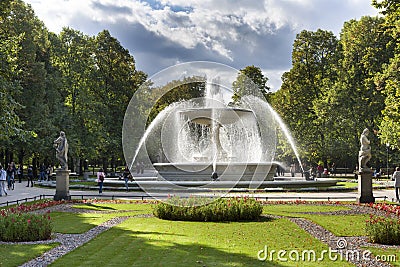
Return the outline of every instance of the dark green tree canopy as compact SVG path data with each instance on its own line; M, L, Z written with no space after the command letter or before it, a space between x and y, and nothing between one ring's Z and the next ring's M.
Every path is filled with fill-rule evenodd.
M248 66L240 70L236 79L233 83L232 87L234 94L232 98L234 102L238 102L243 95L252 95L261 93L262 95L266 97L270 89L267 84L268 78L264 75L259 67L252 66Z

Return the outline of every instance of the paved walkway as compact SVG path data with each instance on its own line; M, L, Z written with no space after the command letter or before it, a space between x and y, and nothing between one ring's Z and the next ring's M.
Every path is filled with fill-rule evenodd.
M355 201L358 193L353 191L335 191L295 192L288 192L284 191L280 192L261 192L257 191L253 193L236 191L229 194L234 196L245 195L261 198L268 198L268 200L293 200L297 199L310 200L321 200L344 201L346 200ZM147 199L156 198L164 198L173 194L172 192L162 191L149 195L145 192L137 191L113 191L103 190L103 194L100 195L97 191L79 190L70 189L70 195L74 198L78 198L79 195L85 195L85 198L100 198L135 199L143 197ZM46 195L46 198L52 198L55 194L56 188L30 187L26 187L26 182L16 183L14 190L9 190L7 196L0 197L0 206L4 206L6 202L13 202L20 200L28 199L29 202L35 197L42 195ZM386 189L376 190L373 191L374 197L378 200L383 200L385 196L387 200L392 201L395 197L394 189ZM217 191L214 193L199 193L195 191L189 192L182 193L186 196L193 195L221 195L226 196L226 193Z

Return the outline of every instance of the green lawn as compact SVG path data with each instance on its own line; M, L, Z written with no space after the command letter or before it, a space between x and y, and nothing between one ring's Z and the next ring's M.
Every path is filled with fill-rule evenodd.
M358 187L358 183L356 182L339 182L338 181L337 186L348 188L353 188L357 189ZM378 187L382 185L375 183L374 184L373 182L373 187Z
M289 205L291 204L283 205L278 205L272 204L270 205L264 205L263 208L263 214L268 214L281 216L296 217L301 217L305 215L301 213L308 212L329 212L345 210L349 210L350 208L343 206L316 205L308 205L304 204L296 205L298 204Z
M366 214L364 215L306 215L305 217L320 225L324 228L328 230L337 236L366 236L365 226L366 228L366 222L369 218L369 215Z
M320 225L334 234L338 236L362 236L366 235L365 228L365 223L369 216L370 215L332 215L310 214L306 214L303 212L328 212L344 210L349 210L349 208L344 206L304 205L267 205L263 207L263 214L270 214L291 217L295 217L308 219Z
M123 265L128 266L294 266L319 266L322 262L298 261L276 261L276 252L273 257L275 261L259 261L256 254L267 246L268 255L272 250L285 250L289 251L296 250L301 254L304 250L314 250L318 256L327 246L311 236L292 222L286 219L278 219L270 221L225 223L166 221L155 218L132 218L100 235L95 239L56 261L52 266L119 266ZM337 262L331 262L326 258L322 266L337 266ZM341 262L340 266L353 266L345 262Z
M77 208L84 209L102 211L134 211L138 213L136 214L147 214L152 213L152 206L151 204L131 203L124 203L120 204L112 203L87 203L83 204L79 204L73 205L73 208Z
M89 203L87 204L79 204L72 206L76 208L100 211L108 211L111 213L80 213L58 212L52 212L51 215L54 221L53 225L54 227L54 232L69 234L83 233L100 224L115 217L128 216L135 216L141 214L148 214L152 213L152 205L148 204L119 204Z
M18 244L8 245L0 244L0 267L17 266L21 265L26 262L32 259L41 255L47 251L59 245L54 243L52 244L28 245L22 244Z
M321 254L323 250L328 250L328 246L313 237L286 218L268 220L264 219L256 222L238 222L224 223L202 222L164 221L153 217L148 218L138 217L131 218L96 237L88 243L57 260L52 266L197 266L354 266L346 262L339 262L330 261L326 253L323 262L305 260L291 261L288 254L292 251L291 258L296 257L297 253L301 256L302 252L313 250L317 259ZM84 213L52 212L51 216L53 220L54 232L65 233L83 233L96 226L112 218L119 216L133 216L152 213L152 204L144 204L127 203L119 204L87 203L85 204L74 204L75 208L106 211L101 213ZM365 235L365 221L369 215L328 215L304 214L304 212L328 212L350 209L344 206L324 205L272 205L263 206L263 214L269 214L310 219L338 236L358 236ZM0 245L0 266L17 266L41 254L55 246L56 245ZM287 253L281 257L289 261L278 260L277 251L284 249ZM260 251L262 258L267 253L267 260L260 261L257 256ZM377 255L383 254L378 251L373 253ZM398 259L400 255L396 254Z

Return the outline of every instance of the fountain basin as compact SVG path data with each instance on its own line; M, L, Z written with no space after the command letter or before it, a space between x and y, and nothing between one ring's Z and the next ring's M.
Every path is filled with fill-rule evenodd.
M217 171L219 181L273 181L276 170L277 164L272 162L259 163L223 162L218 162L216 165L216 173ZM153 165L158 173L157 178L160 180L164 179L168 181L212 181L211 176L213 172L213 165L208 163L201 163L192 162L188 163L154 163Z
M178 112L181 114L187 116L189 120L195 123L205 125L211 125L212 121L214 120L222 125L226 125L235 123L246 116L250 116L255 119L253 112L251 110L240 108L191 108Z

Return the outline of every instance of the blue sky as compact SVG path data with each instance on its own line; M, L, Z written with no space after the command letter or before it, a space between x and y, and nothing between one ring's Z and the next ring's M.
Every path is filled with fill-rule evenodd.
M153 0L149 1L123 0L25 0L26 3L31 4L36 14L45 24L49 30L59 33L63 27L68 26L89 35L95 35L103 29L108 29L135 58L137 68L146 72L150 76L174 64L192 61L211 61L221 63L239 69L252 65L260 67L269 79L269 85L274 91L280 88L282 73L291 69L291 59L292 45L296 35L304 29L314 31L318 29L328 30L339 36L343 23L352 19L359 19L365 15L377 16L378 10L372 7L369 0L221 0L217 1L207 0Z

